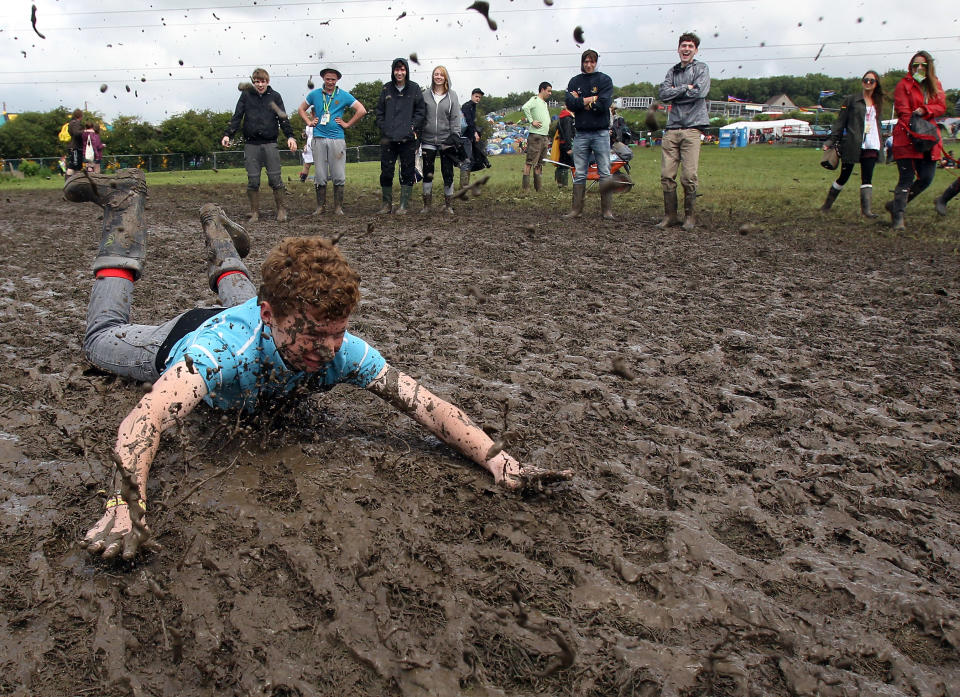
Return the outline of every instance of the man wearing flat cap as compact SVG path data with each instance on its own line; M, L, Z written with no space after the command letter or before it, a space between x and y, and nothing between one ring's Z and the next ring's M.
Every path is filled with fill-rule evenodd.
M596 161L600 181L602 218L613 219L612 206L613 190L604 188L603 184L610 176L610 109L613 99L613 85L610 77L596 70L599 54L591 48L583 52L581 59L581 73L571 78L566 89L565 105L574 114L576 126L576 136L573 142L574 176L572 211L565 217L580 217L583 213L587 173L592 154Z
M320 73L324 87L310 91L298 110L306 125L313 127L312 153L315 165L315 181L317 208L314 214L319 215L326 213L327 182L332 179L334 195L334 215L343 215L342 205L344 197L346 150L344 129L349 129L367 113L365 106L348 92L337 87L337 82L342 76L340 71L332 67L326 67ZM354 113L348 121L343 119L344 111L349 108ZM313 110L312 116L308 111L311 106Z

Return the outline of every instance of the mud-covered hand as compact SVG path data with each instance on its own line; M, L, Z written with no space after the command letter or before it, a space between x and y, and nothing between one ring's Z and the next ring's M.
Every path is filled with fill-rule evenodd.
M109 507L102 517L87 533L79 544L93 555L100 555L106 559L113 558L122 553L123 559L132 559L139 549L159 550L159 545L150 538L150 532L145 520L145 515L141 517L144 525L142 530L135 529L126 503Z

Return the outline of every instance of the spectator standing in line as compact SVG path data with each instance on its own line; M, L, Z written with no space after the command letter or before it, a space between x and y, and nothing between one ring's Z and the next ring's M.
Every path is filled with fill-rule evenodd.
M531 169L533 170L534 189L539 192L542 187L542 161L548 155L550 147L550 141L548 137L550 124L550 115L546 101L552 95L552 85L548 82L541 82L538 88L538 94L530 98L522 107L525 118L530 122L530 127L527 142L526 155L522 178L522 191L529 190Z
M84 167L87 171L99 173L102 159L102 153L104 146L98 132L98 125L92 122L87 122L84 126L82 133L82 139L84 151ZM88 153L92 158L88 159Z
M709 124L706 101L710 88L709 66L695 59L701 41L696 34L689 32L679 36L678 52L681 61L669 70L659 88L659 99L670 106L662 142L661 185L663 192L665 216L657 226L661 229L681 223L678 216L677 177L678 169L682 169L681 181L684 191L684 230L692 230L695 226L695 208L698 184L698 168L702 134Z
M559 166L555 167L555 178L559 188L565 188L568 181L569 168L574 165L572 154L573 143L575 138L575 120L571 111L564 106L559 113L558 117L556 137L558 142L558 162L569 166L565 167Z
M343 77L340 71L330 66L319 72L323 82L323 87L311 91L299 108L299 114L306 124L313 127L313 157L315 168L315 181L317 208L314 214L319 215L326 212L327 182L332 179L334 194L334 215L343 215L342 207L344 196L346 173L345 166L346 160L345 129L349 129L367 113L363 104L348 92L337 87L337 82ZM349 120L344 120L342 116L347 107L354 112ZM310 107L314 108L312 117L307 111Z
M931 150L920 152L911 141L910 117L916 115L932 123L946 112L945 93L935 71L934 60L927 51L919 51L912 56L908 66L908 73L897 84L894 95L894 107L898 120L893 129L893 156L898 168L899 177L893 200L884 205L891 216L892 227L896 230L905 230L904 214L907 203L928 187L934 178L937 163L942 156L942 148L938 128L935 142Z
M459 187L464 188L469 186L470 178L474 161L474 152L478 149L482 149L481 136L476 124L476 114L477 106L485 93L479 88L474 88L468 101L463 103L461 109L464 119L463 141L467 158L461 163Z
M580 217L583 211L588 170L592 155L596 160L601 188L601 211L603 219L613 219L612 206L613 190L603 188L605 183L610 177L610 146L609 135L610 115L609 108L612 103L613 85L609 76L596 70L599 54L590 48L581 55L581 72L569 81L566 93L565 104L575 116L577 133L573 146L573 156L575 165L572 210L565 217Z
M68 123L68 132L71 138L68 152L67 175L84 170L84 161L83 152L84 146L82 134L84 129L83 116L83 110L76 109L72 112L71 119Z
M451 156L454 146L452 138L460 139L461 110L456 93L452 90L447 69L443 66L438 66L433 70L431 85L423 90L423 97L425 105L425 122L421 144L423 167L423 207L421 214L430 213L432 205L432 191L436 157L440 156L442 178L444 186L444 212L450 215L454 214L452 203L453 196L454 162Z
M273 189L277 212L277 222L284 222L288 219L283 199L285 192L281 174L281 166L277 142L280 128L287 137L287 145L291 152L297 153L298 147L280 95L270 87L268 71L258 67L251 75L252 87L243 87L232 118L220 142L223 147L229 147L231 138L240 129L242 121L244 144L244 159L248 181L247 194L251 211L248 217L251 222L259 221L259 199L262 168L266 168L269 186Z
M310 169L314 161L312 151L313 129L310 125L305 125L304 129L305 143L302 150L302 156L303 166L299 175L300 182L304 183L309 175Z
M829 190L821 211L828 212L852 173L854 165L859 162L861 171L860 203L862 215L868 218L877 218L872 212L872 175L882 147L880 117L883 107L884 96L878 73L870 70L862 76L862 93L845 97L830 136L822 147L824 151L839 144L839 153L842 164L840 174Z
M380 184L382 192L382 206L378 212L384 214L394 213L406 215L415 179L415 162L419 139L425 123L425 105L421 88L416 83L409 80L409 64L405 58L397 58L392 62L390 80L383 85L376 108L376 120L381 132L381 165ZM396 162L400 160L400 201L396 211L392 205L392 186Z

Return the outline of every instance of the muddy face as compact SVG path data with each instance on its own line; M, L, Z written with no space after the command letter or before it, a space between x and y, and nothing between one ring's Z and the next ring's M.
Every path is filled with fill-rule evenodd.
M315 372L331 361L342 344L349 319L327 320L314 318L307 312L297 313L282 317L276 316L268 302L262 302L261 307L261 316L265 324L269 325L276 345L285 362L295 370Z

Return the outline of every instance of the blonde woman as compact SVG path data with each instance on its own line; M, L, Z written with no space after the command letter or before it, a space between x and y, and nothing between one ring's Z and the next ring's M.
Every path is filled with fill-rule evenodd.
M436 66L433 71L430 85L423 89L423 97L426 108L426 120L421 139L421 145L423 164L423 208L420 213L429 213L432 205L432 190L435 167L435 159L439 153L441 161L441 170L444 186L444 211L449 214L453 214L452 202L454 169L455 163L451 156L449 149L453 138L460 138L460 130L461 112L456 93L452 90L448 70L443 66Z

